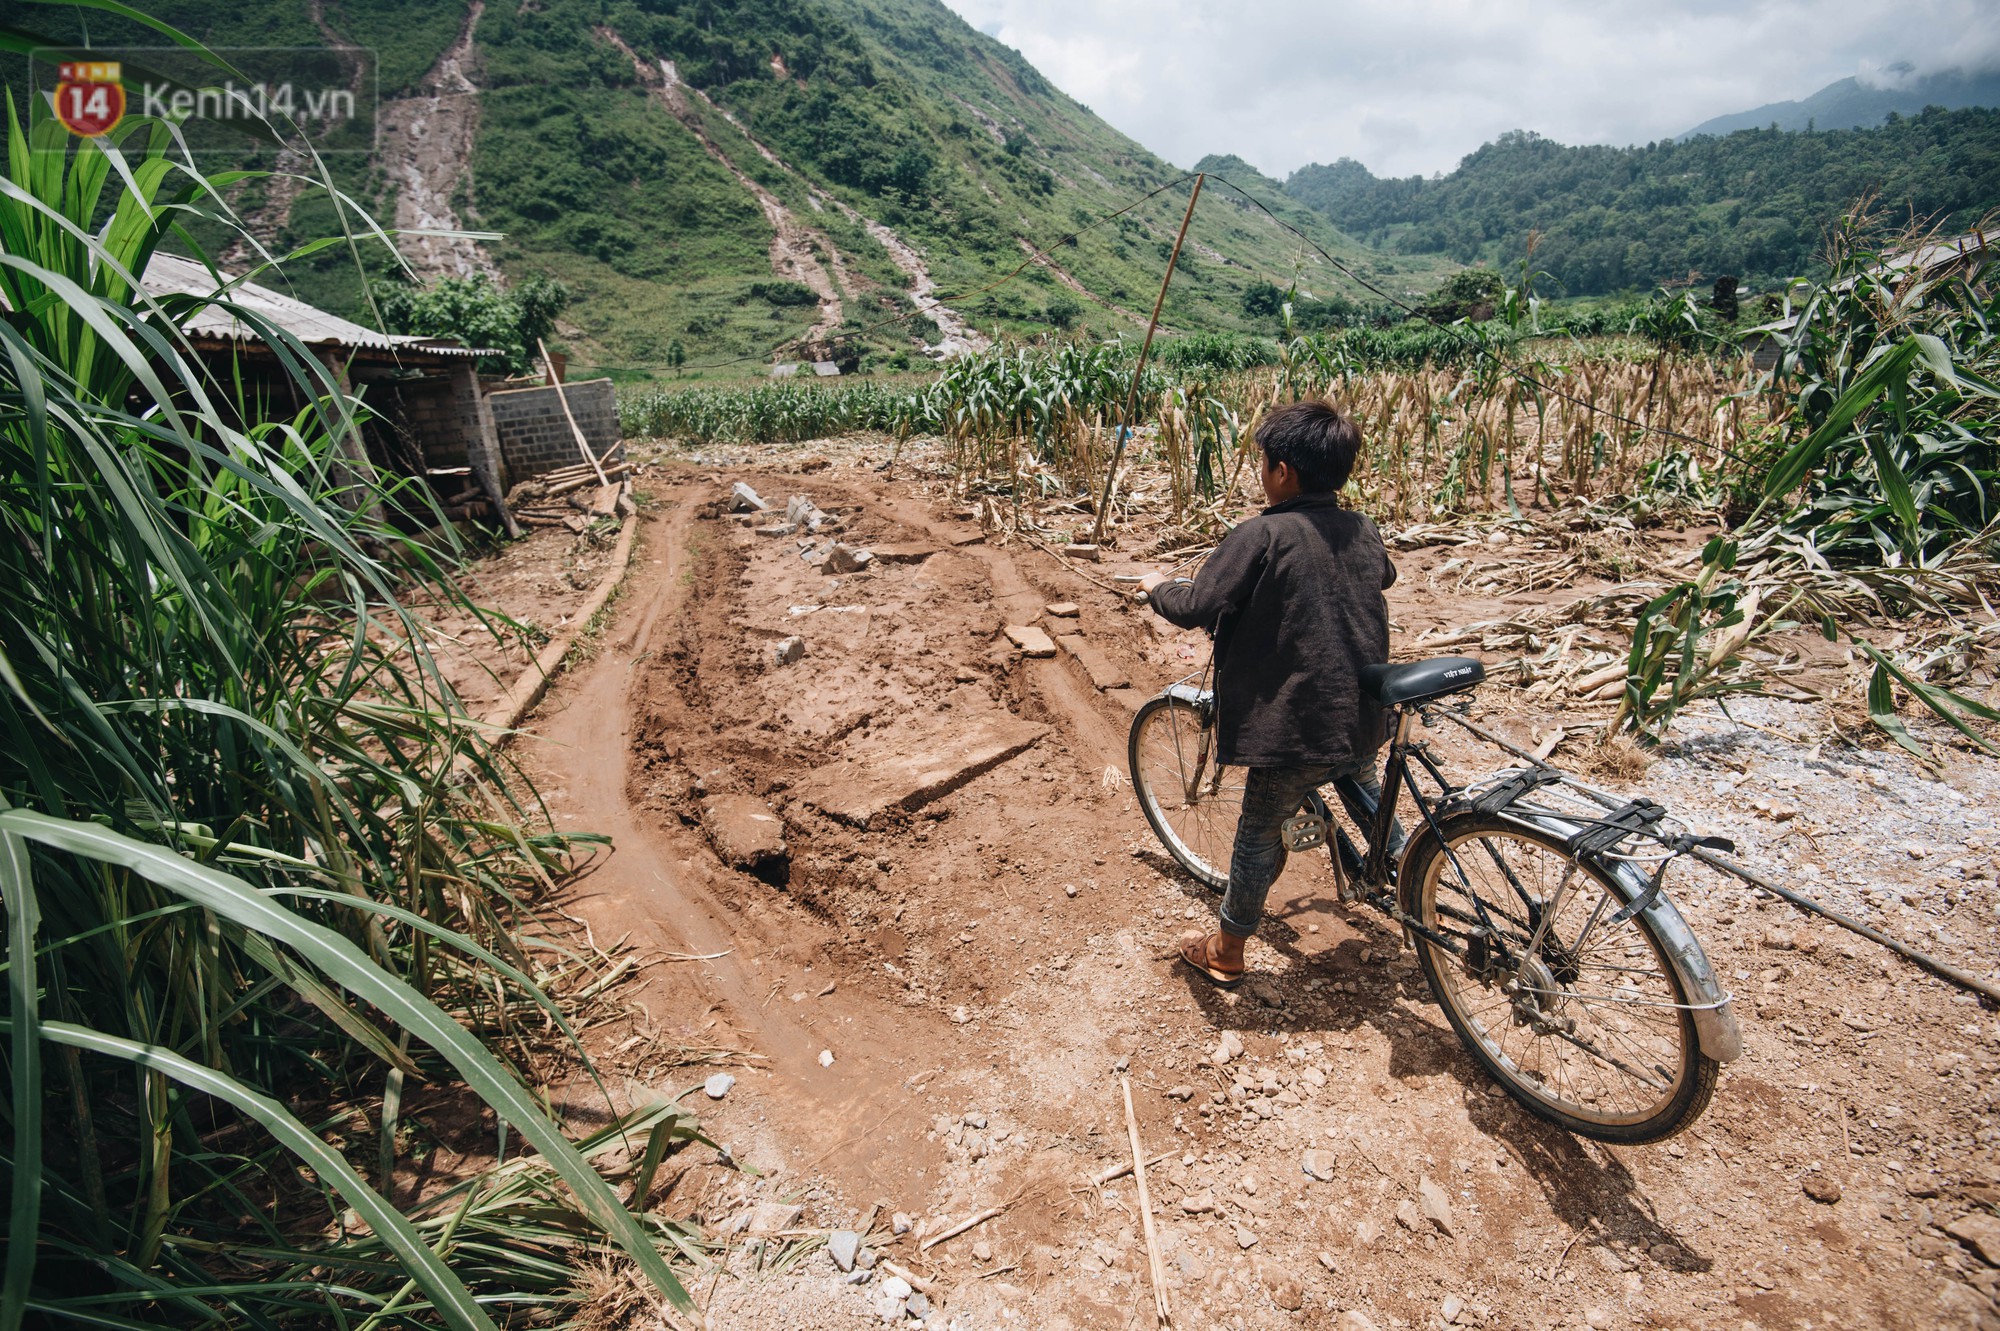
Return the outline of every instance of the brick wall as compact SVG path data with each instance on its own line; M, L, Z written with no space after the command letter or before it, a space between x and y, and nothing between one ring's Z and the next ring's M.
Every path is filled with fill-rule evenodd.
M497 392L487 396L509 485L559 467L580 463L582 458L553 386ZM570 409L595 454L603 457L619 440L619 421L612 381L606 378L563 385Z
M443 375L414 379L387 379L357 373L355 383L363 388L364 400L392 418L399 418L421 448L423 465L432 468L448 468L468 465L470 448L473 441L474 423L466 419L454 393L451 380Z

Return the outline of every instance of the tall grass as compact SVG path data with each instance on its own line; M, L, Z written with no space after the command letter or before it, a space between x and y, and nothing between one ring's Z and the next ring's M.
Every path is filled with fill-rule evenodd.
M688 1306L660 1251L678 1236L621 1204L510 1065L524 1009L564 1030L560 1010L533 982L526 909L566 862L439 674L397 593L414 582L454 597L445 573L382 516L421 498L383 485L351 449L357 408L297 339L228 299L148 298L136 280L163 242L234 221L215 181L175 156L168 128L134 121L107 140L72 140L50 121L24 128L9 104L6 180L0 187L0 871L6 919L5 1149L0 1174L9 1209L0 1331L33 1319L82 1325L481 1326L554 1296L541 1264L565 1248L617 1242L667 1299ZM539 1160L540 1220L509 1235L391 1204L401 1098L417 1079L461 1080ZM262 424L178 330L205 303L225 307L258 335L311 405L292 420ZM337 1150L319 1117L350 1117L361 1105L375 1130ZM465 1210L514 1181L468 1179Z

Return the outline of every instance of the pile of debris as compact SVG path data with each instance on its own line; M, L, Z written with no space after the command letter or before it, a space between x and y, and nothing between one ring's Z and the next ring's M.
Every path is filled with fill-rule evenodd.
M628 460L620 457L597 465L581 463L548 472L517 484L507 495L507 504L521 524L532 526L563 526L581 535L601 518L624 518L636 511L631 495L632 466Z
M477 520L492 516L492 504L478 481L472 476L470 468L429 469L427 477L439 499L440 510L447 520ZM461 487L447 493L447 487L456 481Z
M874 553L831 538L817 539L823 531L834 531L845 525L844 518L822 511L807 496L795 495L789 500L781 520L754 529L758 535L769 537L795 537L802 533L807 538L800 541L800 558L830 575L842 575L866 571L873 563ZM751 523L759 515L776 516L776 509L749 486L740 482L733 486L728 505L731 512L744 516L740 520Z

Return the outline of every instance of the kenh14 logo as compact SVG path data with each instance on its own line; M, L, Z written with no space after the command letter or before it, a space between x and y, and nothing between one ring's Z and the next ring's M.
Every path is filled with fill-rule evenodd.
M120 63L115 62L63 62L59 67L54 99L54 111L59 121L75 134L86 137L102 136L116 126L125 114L126 98Z

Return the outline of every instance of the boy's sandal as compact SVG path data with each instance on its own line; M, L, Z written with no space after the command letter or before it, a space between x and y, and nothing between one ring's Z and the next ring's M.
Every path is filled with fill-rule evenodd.
M1182 936L1180 959L1220 988L1230 989L1241 983L1246 973L1243 969L1232 972L1220 969L1213 965L1208 941L1215 935L1190 932Z

